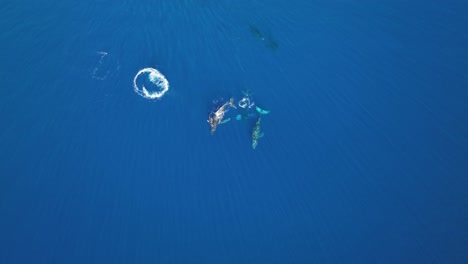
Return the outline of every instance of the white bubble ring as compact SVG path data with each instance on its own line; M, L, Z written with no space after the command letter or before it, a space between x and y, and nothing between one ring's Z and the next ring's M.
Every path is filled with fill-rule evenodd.
M159 99L163 97L165 93L169 90L169 84L167 80L164 75L157 70L153 68L144 68L137 73L134 78L133 83L134 91L141 96L147 99ZM137 84L137 78L142 74L148 74L148 80L157 86L160 90L151 91L147 90L145 86L143 85L139 88Z

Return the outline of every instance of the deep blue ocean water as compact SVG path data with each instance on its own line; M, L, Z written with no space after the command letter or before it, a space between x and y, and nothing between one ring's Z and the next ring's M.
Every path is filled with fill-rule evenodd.
M261 0L51 1L2 0L0 10L0 264L25 263L468 263L468 74L468 4L464 1L357 1ZM271 111L261 119L262 136L256 149L252 149L251 132L258 117L237 121L238 110L229 109L230 122L220 125L212 136L206 119L215 105L234 97L237 102L245 90L251 90L255 104ZM157 68L169 80L170 90L161 100L148 100L135 93L132 81L138 71L147 67Z

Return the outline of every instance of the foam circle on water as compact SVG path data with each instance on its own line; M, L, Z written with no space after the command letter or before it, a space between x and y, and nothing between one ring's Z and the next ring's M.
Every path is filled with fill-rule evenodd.
M256 104L253 102L251 103L250 99L247 97L242 98L238 103L238 106L242 108L246 108L246 107L250 108L254 106Z
M159 99L163 97L165 93L169 90L169 84L167 80L164 75L157 70L153 68L144 68L137 73L134 78L133 83L134 89L136 93L145 98L150 99ZM152 86L150 89L148 85Z

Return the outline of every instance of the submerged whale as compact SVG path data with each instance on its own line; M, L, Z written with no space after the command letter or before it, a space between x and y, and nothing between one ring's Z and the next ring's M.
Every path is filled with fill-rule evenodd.
M210 133L213 135L218 125L228 121L223 121L223 119L224 115L227 110L227 107L232 106L230 107L237 108L234 103L234 98L231 98L230 101L225 103L214 112L211 112L207 120L211 127Z
M260 40L264 41L265 39L265 38L259 29L255 26L249 23L248 25L251 32L254 36Z
M256 38L264 42L265 46L269 48L274 51L276 51L277 50L279 45L275 39L269 29L266 36L261 32L259 28L258 28L252 24L248 24L250 31Z
M259 138L263 137L264 134L260 131L260 127L261 120L260 116L256 123L252 131L252 146L254 150L258 144L258 142Z

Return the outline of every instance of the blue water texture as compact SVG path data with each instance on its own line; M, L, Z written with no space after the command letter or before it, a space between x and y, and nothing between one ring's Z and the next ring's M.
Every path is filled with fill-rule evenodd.
M328 0L130 0L62 1L2 0L0 6L0 264L39 263L205 263L360 263L468 263L468 13L468 1ZM252 132L259 117L257 111L228 108L229 122L219 125L211 136L208 114L233 96L236 104L249 89L255 105L271 112L261 116L261 134L256 148L252 149ZM160 101L147 99L134 92L133 79L139 70L149 67L159 70L168 80L170 88ZM237 121L238 113L248 117Z

